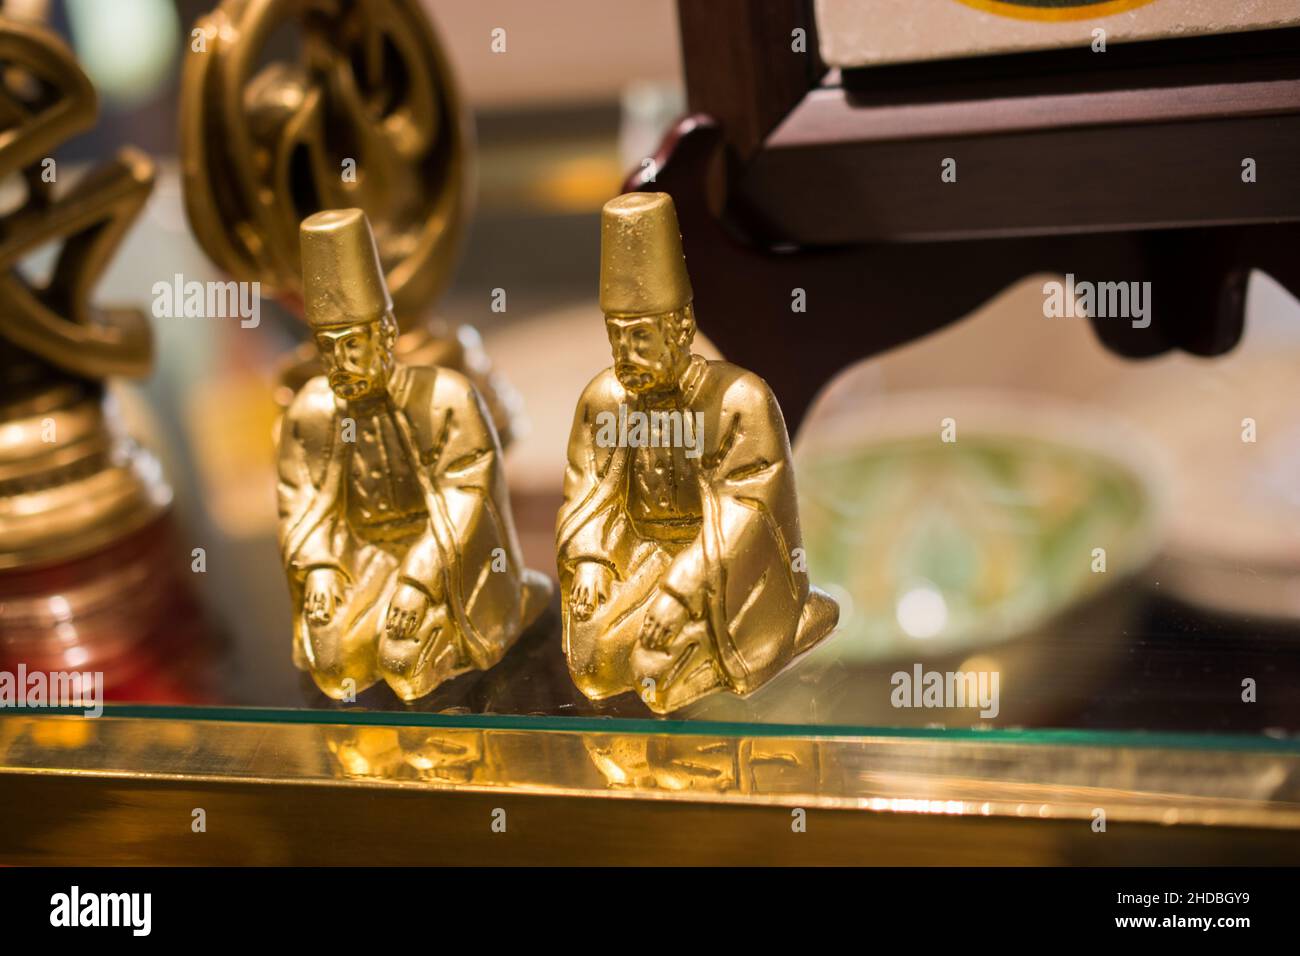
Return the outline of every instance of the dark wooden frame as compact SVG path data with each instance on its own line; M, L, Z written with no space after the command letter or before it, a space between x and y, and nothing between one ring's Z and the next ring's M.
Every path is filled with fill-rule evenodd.
M1092 323L1103 342L1122 355L1144 358L1177 348L1203 355L1223 354L1240 340L1248 273L1260 268L1300 295L1300 29L1113 45L1105 54L1070 50L845 71L828 70L819 59L811 0L678 0L690 116L675 125L658 154L653 182L634 176L628 187L669 192L678 206L701 328L729 358L764 375L780 398L793 433L820 387L843 367L954 322L1015 281L1037 271L1075 274L1082 281L1152 281L1153 315L1148 329L1109 319ZM957 159L957 183L942 182L939 164L948 156ZM1256 161L1257 182L1242 182L1242 160ZM807 313L791 311L796 289L802 289ZM803 29L807 52L792 50L792 36Z

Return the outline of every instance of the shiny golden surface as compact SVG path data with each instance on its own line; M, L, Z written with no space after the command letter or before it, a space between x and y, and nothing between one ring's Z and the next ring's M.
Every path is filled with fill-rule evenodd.
M149 522L171 496L153 459L122 433L102 381L112 375L146 375L152 363L152 340L146 316L136 310L95 308L89 296L152 189L153 163L129 147L67 188L60 183L58 167L46 159L63 142L92 125L96 114L95 90L73 57L57 38L36 25L0 17L0 67L6 79L0 90L0 177L6 188L24 189L23 199L0 219L0 523L0 570L59 561L99 548ZM37 284L18 268L29 255L52 242L60 247L47 284Z
M51 382L30 399L0 403L0 569L27 567L66 559L104 547L150 522L170 502L171 494L155 459L126 436L116 421L116 408L93 383Z
M606 316L631 316L660 315L684 308L692 302L693 295L674 211L669 196L661 193L629 193L605 204L602 216L602 252L600 268L599 304Z
M549 580L523 566L501 465L502 449L477 393L465 377L447 368L405 366L392 355L397 331L368 222L359 208L319 212L302 223L302 250L307 313L327 374L308 381L293 399L280 429L279 466L280 543L295 611L294 662L310 672L324 694L348 700L381 678L403 699L418 699L452 676L493 666L544 608L550 593Z
M690 354L695 324L675 211L667 194L628 194L609 202L603 211L601 301L616 364L595 377L581 396L573 422L557 536L557 560L562 588L564 647L575 684L593 700L633 691L656 713L673 711L719 690L751 694L829 634L839 620L837 603L807 581L788 438L776 399L761 379L739 367Z
M0 712L0 782L20 773L158 777L180 781L355 785L408 789L489 790L502 792L867 810L890 813L1079 820L1086 832L1095 807L1105 807L1110 821L1300 830L1300 756L1286 749L1192 749L1145 744L1131 747L1044 740L987 742L966 736L804 735L791 727L769 734L737 734L714 723L695 731L648 732L641 721L611 720L609 729L550 729L547 721L487 715L410 715L390 725L369 722L359 711L319 715L319 722L284 721L252 712L242 721L113 716L111 707L102 718Z
M877 736L735 735L710 727L703 733L649 733L640 727L579 730L519 727L520 719L428 715L425 726L358 724L359 714L343 713L306 724L253 716L239 721L0 714L0 861L14 863L300 862L734 864L789 863L1032 864L1293 862L1300 843L1300 758L1288 751L1228 750ZM190 830L195 807L206 809L208 834ZM1106 832L1094 830L1098 808L1105 811ZM791 825L800 811L807 817L802 832ZM506 831L492 829L503 810Z
M226 0L196 25L199 35L187 53L182 84L181 153L186 212L199 243L219 266L241 281L254 281L292 305L303 296L297 226L305 217L323 209L359 207L370 217L401 335L396 352L411 365L430 359L468 375L482 394L505 442L518 415L518 398L492 371L476 337L429 320L426 312L450 280L471 198L469 129L449 66L433 29L417 0L373 0L323 3L306 0ZM282 370L286 396L322 370L309 348L290 357ZM286 32L296 34L301 52L297 59L278 58Z

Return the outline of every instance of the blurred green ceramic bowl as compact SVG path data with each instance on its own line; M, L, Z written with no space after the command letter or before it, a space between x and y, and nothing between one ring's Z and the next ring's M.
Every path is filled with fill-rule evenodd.
M1158 476L1163 467L1134 434L1086 409L1001 393L930 393L887 397L860 419L823 428L800 447L797 478L810 577L844 602L837 652L841 658L864 661L987 648L1038 627L1062 611L1128 579L1151 561L1159 545L1162 522Z

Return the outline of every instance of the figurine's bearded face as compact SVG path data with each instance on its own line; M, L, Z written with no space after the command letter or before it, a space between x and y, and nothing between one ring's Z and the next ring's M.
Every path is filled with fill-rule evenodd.
M381 320L332 329L324 329L317 332L316 342L323 360L330 387L336 395L345 400L356 400L384 391L393 367L393 347L396 336L396 327L392 317L386 315Z
M690 360L690 346L694 333L693 309L688 305L683 309L664 314L644 316L606 316L606 325L613 353L615 374L621 385L633 394L643 394L675 387Z

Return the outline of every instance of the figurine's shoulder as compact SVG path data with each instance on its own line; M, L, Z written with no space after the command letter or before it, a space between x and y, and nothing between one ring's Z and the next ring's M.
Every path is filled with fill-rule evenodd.
M601 371L587 384L582 393L581 403L589 406L593 405L598 407L615 406L622 402L626 401L626 393L616 375L612 366Z
M406 379L405 388L422 402L435 407L460 407L468 403L474 405L477 393L471 381L462 372L443 366L403 366Z
M450 410L460 418L472 411L479 412L479 417L485 417L480 396L471 381L461 372L442 366L403 366L403 381L400 391L405 397L401 402L409 413L419 410L425 415Z
M321 420L328 422L333 418L336 406L335 397L326 376L322 375L308 380L297 392L286 413L290 421L297 423Z
M768 403L775 400L770 387L759 375L740 366L721 360L705 360L703 371L704 382L709 391L730 404L756 402Z

